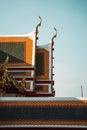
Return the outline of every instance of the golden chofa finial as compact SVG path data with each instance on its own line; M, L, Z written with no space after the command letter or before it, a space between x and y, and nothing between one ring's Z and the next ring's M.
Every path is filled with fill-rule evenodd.
M36 27L36 36L38 33L38 27L41 26L42 20L40 16L39 17L40 20Z
M55 32L52 37L51 39L52 47L54 44L54 38L56 38L57 34L57 29L54 27Z

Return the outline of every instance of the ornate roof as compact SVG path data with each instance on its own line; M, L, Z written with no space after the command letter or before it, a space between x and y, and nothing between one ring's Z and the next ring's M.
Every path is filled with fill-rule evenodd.
M1 97L0 100L0 127L21 127L43 127L65 127L79 127L83 128L82 127L86 128L87 126L87 98L57 98L59 97L53 98L25 98L25 97L20 98L18 97L14 98L10 97L12 98Z

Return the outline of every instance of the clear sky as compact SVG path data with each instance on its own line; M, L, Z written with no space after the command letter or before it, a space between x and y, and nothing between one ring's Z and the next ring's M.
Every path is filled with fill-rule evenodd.
M53 41L55 41L54 50L55 48L54 55L55 59L54 60L54 67L55 65L54 71L55 75L54 77L55 83L56 97L79 97L80 95L81 86L83 86L83 93L85 98L87 95L87 0L0 0L0 35L7 34L24 34L29 33L34 30L39 20L37 16L41 16L42 20L42 25L39 29L39 36L38 45L48 44L54 32L54 27L56 27L58 31L58 33L57 38Z

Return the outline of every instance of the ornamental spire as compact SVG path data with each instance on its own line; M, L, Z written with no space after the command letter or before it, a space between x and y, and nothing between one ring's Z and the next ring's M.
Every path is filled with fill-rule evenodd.
M39 15L39 20L40 20L36 27L36 36L38 33L38 27L41 26L42 20L40 16Z
M52 47L54 44L54 38L56 38L57 34L57 29L54 27L55 32L52 37L51 39Z

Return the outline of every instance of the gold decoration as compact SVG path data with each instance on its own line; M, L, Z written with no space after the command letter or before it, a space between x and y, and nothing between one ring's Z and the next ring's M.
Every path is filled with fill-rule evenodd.
M52 37L51 39L52 47L54 44L54 38L56 38L57 34L57 29L54 27L55 32Z
M2 84L1 87L2 88L4 88L4 86L6 83L6 81L8 77L8 70L7 69L9 57L7 55L7 57L3 64L0 65L0 83Z
M18 90L20 93L24 93L25 83L25 77L23 77L21 82L19 84L18 81L15 85L15 86Z
M9 57L7 55L7 57L4 63L2 65L1 63L0 70L0 82L1 86L0 87L5 89L5 92L7 88L9 92L11 91L11 86L13 88L17 88L18 92L23 94L24 93L25 83L25 78L24 76L21 82L18 82L13 78L14 77L8 74L8 69L7 69ZM7 85L9 87L6 88Z
M37 24L36 29L36 36L38 33L38 27L41 26L42 20L40 16L39 15L40 22Z
M6 80L8 76L8 72L7 69L5 69L4 74L2 76L2 83L5 84L6 84Z
M9 57L8 55L7 57L4 64L7 66L8 65Z
M9 57L8 55L4 63L0 65L0 70L1 74L4 74L5 70L7 71L8 62L9 58Z

